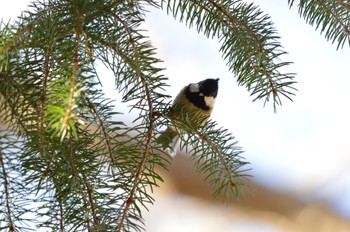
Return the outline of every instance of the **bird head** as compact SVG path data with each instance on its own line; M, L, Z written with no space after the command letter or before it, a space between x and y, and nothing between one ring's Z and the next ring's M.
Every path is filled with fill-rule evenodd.
M215 79L208 79L198 82L199 89L199 93L205 95L203 96L211 97L209 96L216 98L218 91L218 84L219 78Z
M215 99L218 93L218 83L219 79L206 79L197 83L192 83L188 85L185 91L186 92L186 96L191 103L203 110L208 110L212 109L213 105L214 105Z

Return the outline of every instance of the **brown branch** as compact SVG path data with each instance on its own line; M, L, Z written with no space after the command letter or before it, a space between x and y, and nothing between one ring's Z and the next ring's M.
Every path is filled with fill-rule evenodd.
M110 48L119 56L131 67L133 67L133 64L129 57L119 49L115 43L112 43L103 39L100 37L95 36L87 32L85 32L86 36L87 36L95 41L96 41L102 44L102 45Z
M103 121L97 112L95 108L89 98L85 97L87 98L85 98L88 103L90 107L93 111L102 129L103 136L108 150L109 156L112 162L116 161L113 155L112 148L109 139L108 134L105 128L104 122Z
M52 182L54 186L55 190L55 196L57 200L59 211L58 215L59 219L59 231L63 232L65 231L64 226L64 209L62 201L62 194L61 187L58 183L56 179L57 176L52 176Z
M260 53L263 54L265 53L264 45L263 45L258 36L247 24L234 17L222 7L219 4L212 0L208 0L216 9L218 11L222 13L229 21L223 20L222 21L227 27L232 29L237 32L237 29L231 25L238 25L240 29L241 28L244 28L254 39L257 43L259 48ZM278 96L278 91L277 91L274 83L273 82L272 78L265 69L264 73L268 79L268 82L272 90L272 92L274 96ZM254 60L251 59L251 57L247 57L250 64L250 67L254 69L254 73L257 74L260 72L258 65L255 64ZM195 4L199 5L209 13L212 13L212 10L209 9L199 4L201 3L196 0L192 0ZM244 46L243 45L244 50L246 50ZM261 61L259 65L260 67L261 65ZM246 53L248 54L248 50ZM236 34L239 35L239 33Z
M211 140L206 136L206 134L199 132L197 128L190 124L178 119L179 118L170 117L161 113L157 112L156 111L153 115L156 117L161 117L174 122L179 123L186 128L187 131L190 131L196 135L213 148L215 152L219 157L221 163L228 175L231 187L233 190L238 186L235 182L230 169L227 165L227 163L223 154L222 153L221 149Z
M64 232L64 214L63 205L61 200L60 198L58 204L59 202L60 221L59 219L60 223L60 231L63 232Z
M243 28L252 36L259 46L259 49L261 53L265 53L265 49L258 36L247 24L242 22L236 18L232 17L232 15L228 13L225 9L220 6L219 4L212 0L208 0L211 4L229 20L232 25L239 25L240 28ZM226 20L223 20L223 24L224 22L228 27L232 28L229 23L228 24ZM192 1L198 4L199 3L195 0L194 0ZM205 8L203 9L205 9L210 12L211 12L209 9Z
M7 212L7 216L9 227L9 232L13 232L15 231L13 222L12 222L10 202L9 191L9 186L8 177L5 166L2 153L0 149L0 162L2 169L2 175L4 182L5 200L6 208Z
M34 20L29 23L28 24L25 28L15 35L13 39L8 43L5 43L4 46L1 47L0 53L3 52L8 51L12 46L16 46L20 43L17 42L28 33L31 32L34 27L38 22L45 14L46 12L51 11L67 6L69 6L69 4L60 4L50 7L45 8L47 9L42 9L36 14L37 16Z
M143 171L145 167L146 161L149 155L149 147L152 137L152 132L154 129L153 105L149 87L144 75L141 70L138 50L131 32L125 22L113 12L110 12L118 21L122 23L129 37L130 42L133 50L135 61L134 67L135 67L136 74L140 79L145 92L147 104L148 104L149 112L148 116L149 118L149 123L147 127L147 131L143 146L144 148L143 155L136 173L134 178L134 182L128 198L126 202L124 207L122 216L117 231L120 232L124 227L124 223L126 219L129 209L134 202L134 196L137 190L138 185ZM130 61L128 58L127 62L129 63Z
M99 231L99 223L100 225L99 219L96 213L95 200L94 202L93 194L93 190L91 186L88 182L87 178L85 174L82 174L85 186L87 191L89 202L91 209L94 222L94 231ZM91 219L86 219L89 221ZM90 222L86 222L88 223Z
M335 1L349 11L350 11L350 6L349 2L345 3L345 2L339 0L335 0Z
M273 82L272 77L265 72L265 73L268 78L269 84L271 88L272 92L274 96L278 96L278 93L274 83Z
M39 146L40 156L43 158L45 154L45 126L44 122L45 116L45 112L46 98L49 75L50 71L51 55L51 45L48 50L47 54L45 58L44 69L44 73L43 86L40 98L40 102L39 125ZM51 161L47 159L47 157L46 156L47 162L46 160L47 166L43 174L45 177L48 176L51 168Z
M329 14L335 19L336 19L337 23L338 21L339 23L348 35L350 35L350 29L349 25L345 25L345 23L339 18L337 14L332 11L333 10L328 8L324 2L325 1L318 1L320 5L324 8L325 11ZM350 6L345 7L347 6L344 4L340 4L343 6L347 9L349 10L350 8Z
M40 129L39 127L40 135L40 154L42 158L44 154L45 144L45 134L44 136L45 130L44 125L45 113L46 95L48 83L49 75L50 71L51 55L51 45L48 50L47 54L45 58L44 68L45 72L44 73L43 86L40 98L40 115L39 113L40 121Z
M204 141L208 144L214 149L216 154L219 156L220 160L221 163L228 175L230 183L231 188L234 190L236 189L236 184L234 180L230 169L228 166L224 156L222 153L221 149L211 140L204 134L202 134L197 131L195 131L198 136Z
M84 195L83 194L82 199L86 212L86 216L84 217L86 217L85 221L87 229L88 232L90 232L92 229L91 225L91 221L89 217L89 210L88 206L87 201Z
M82 21L82 16L79 14L77 17L77 26L76 39L75 37L76 43L73 61L73 67L71 81L71 86L70 95L67 108L66 114L63 121L63 126L66 127L68 126L70 117L71 117L74 102L74 98L75 90L77 82L79 67L79 52L82 29L82 25L81 19Z
M52 182L54 186L55 190L55 196L57 200L59 211L58 215L59 219L59 231L63 232L65 231L64 226L64 209L62 201L62 193L60 185L58 184L56 180L56 176L52 176ZM54 213L56 213L55 211Z
M72 139L70 136L68 139L68 143L69 155L70 163L72 171L72 174L73 178L78 176L77 175L77 174L75 166L74 157L72 143Z
M18 111L17 109L16 111L17 106L23 106L23 104L19 104L12 101L12 98L15 97L19 97L17 96L21 93L18 87L17 89L16 86L11 82L12 83L8 83L10 82L6 73L2 74L4 75L0 75L0 78L3 77L6 83L17 90L16 95L14 96L9 96L8 91L2 91L1 92L2 88L0 88L0 94L4 97L4 101L6 102L8 106L11 111L11 114L9 115L14 115L14 117L10 117L14 120L9 123L11 128L15 126L15 123L13 121L16 121L16 124L19 125L21 129L22 130L26 133L28 133L27 127L26 126L21 120L22 117L21 116Z
M137 46L133 37L132 33L125 22L115 13L110 11L106 11L106 13L110 14L118 21L122 24L126 31L128 35L133 51L133 58L135 58L135 61L133 61L129 58L127 54L123 53L116 44L104 40L100 37L96 37L86 32L86 35L105 46L111 48L119 56L131 67L136 70L136 74L140 79L141 83L144 89L149 110L148 119L149 117L149 123L147 127L147 131L143 143L144 148L142 157L136 172L134 179L133 185L130 191L129 196L125 203L125 205L117 231L120 232L124 228L124 224L127 217L128 211L131 206L134 202L134 196L137 190L138 185L143 171L146 163L147 158L149 155L149 147L152 137L152 132L154 128L153 105L151 97L151 93L147 82L145 78L147 76L142 71L140 65L139 54Z
M130 67L135 67L136 75L139 77L144 88L149 109L149 123L147 133L144 142L144 152L135 176L133 186L124 207L123 212L117 231L119 232L123 229L126 218L130 207L134 201L134 196L137 190L141 175L145 165L149 152L148 147L150 143L152 136L152 132L154 127L153 108L149 87L144 75L141 70L140 65L138 50L131 32L128 27L126 23L117 15L114 12L108 11L106 12L110 14L120 22L121 22L125 29L129 37L129 40L133 49L135 63L132 62L129 57L125 54L115 45L100 38L95 37L87 33L86 34L90 37L97 40L105 46L112 48L126 63L130 65Z

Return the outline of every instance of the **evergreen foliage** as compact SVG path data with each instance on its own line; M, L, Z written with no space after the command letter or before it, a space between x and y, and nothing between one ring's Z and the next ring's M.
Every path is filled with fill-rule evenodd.
M212 185L214 195L228 202L233 197L237 197L242 187L243 169L246 163L240 155L242 151L233 136L225 129L210 121L202 128L190 124L184 111L181 120L170 119L166 113L170 106L169 97L164 93L167 87L167 77L163 76L155 50L140 28L144 20L146 7L153 7L165 10L176 18L209 38L219 38L221 45L221 51L228 67L237 78L237 82L249 90L254 100L272 101L274 108L281 104L281 96L290 99L294 93L294 74L281 72L281 68L288 66L291 62L282 62L280 57L286 54L279 42L279 38L270 18L254 5L237 0L223 1L172 0L166 1L136 0L37 0L13 23L1 23L0 30L0 230L15 231L29 231L44 228L55 231L141 231L143 223L141 210L154 202L152 191L162 179L158 169L167 169L172 160L155 140L162 128L168 124L187 132L181 136L181 147L191 153L198 171L206 174L208 183ZM330 5L327 1L300 1L299 7L301 15L311 24L321 28L326 34L327 39L338 42L338 47L342 47L349 38L349 4L339 0ZM112 101L100 90L99 76L95 68L97 62L101 62L114 73L116 89L121 93L123 102L128 104L139 115L130 126L116 118L122 112L116 112ZM288 1L292 7L294 1Z
M350 45L350 2L346 0L347 1L337 0L332 1L318 0L314 0L310 1L306 0L300 0L298 5L299 13L310 25L315 25L316 29L320 28L321 34L324 33L326 39L333 43L337 42L337 49L344 47L345 44ZM295 6L294 0L287 0L291 8L294 4Z

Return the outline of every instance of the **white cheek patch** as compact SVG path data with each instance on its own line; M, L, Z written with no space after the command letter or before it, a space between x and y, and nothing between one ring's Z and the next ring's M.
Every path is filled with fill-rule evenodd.
M204 99L205 102L208 107L213 108L214 107L215 99L214 97L210 96L209 97L205 96Z
M189 87L190 91L191 92L193 93L194 92L199 92L199 87L198 83L192 83L192 85L191 83Z

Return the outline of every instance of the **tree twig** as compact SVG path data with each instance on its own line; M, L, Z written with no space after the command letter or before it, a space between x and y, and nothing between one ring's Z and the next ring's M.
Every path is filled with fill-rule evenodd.
M117 15L112 12L111 13L116 19L122 23L129 37L130 42L133 50L135 61L134 67L135 67L136 74L140 79L142 85L145 92L148 109L148 119L147 132L144 140L143 149L143 154L135 175L132 187L125 205L117 231L120 232L124 227L124 223L126 219L130 206L134 203L134 196L137 190L138 185L148 156L149 156L149 147L152 137L152 133L154 128L153 105L150 90L144 74L142 73L139 58L139 54L138 49L135 43L135 39L133 37L132 33L125 22ZM127 63L131 62L128 58Z
M224 156L220 148L211 140L210 140L206 134L202 133L191 125L184 122L183 121L173 117L169 117L165 115L155 111L154 116L160 117L179 123L186 128L186 130L190 131L194 134L195 134L205 142L211 147L212 147L217 155L218 155L220 162L224 168L229 178L230 184L230 186L233 190L236 189L237 185L235 182L230 169L228 166Z
M99 124L101 127L102 132L104 140L105 143L108 151L109 156L111 160L112 163L113 161L114 163L115 159L113 155L112 148L110 142L110 140L108 134L106 130L106 127L104 121L102 120L95 107L88 97L85 98L87 102L92 110L97 119Z
M10 204L9 188L8 175L6 171L5 164L3 159L3 155L1 149L0 152L0 162L2 169L2 175L4 182L5 199L5 203L7 212L7 216L9 227L9 232L14 232L15 230L11 215L12 214Z

